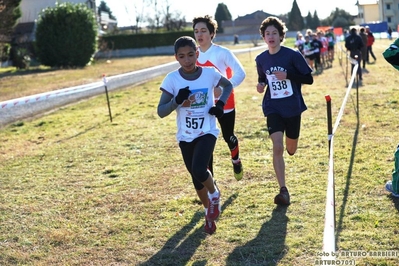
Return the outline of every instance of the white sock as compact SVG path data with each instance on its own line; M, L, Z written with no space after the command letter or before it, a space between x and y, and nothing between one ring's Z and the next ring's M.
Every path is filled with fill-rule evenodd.
M207 216L208 208L204 208L205 212L205 216L206 214Z
M219 190L218 192L217 188L215 188L215 192L211 194L211 193L208 192L208 194L211 199L217 197L215 198L219 197Z
M232 159L233 164L236 164L240 162L240 161L239 157L237 160Z

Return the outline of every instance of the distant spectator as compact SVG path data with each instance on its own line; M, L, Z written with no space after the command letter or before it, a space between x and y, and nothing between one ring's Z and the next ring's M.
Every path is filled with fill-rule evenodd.
M314 63L315 55L314 57L313 47L311 43L310 38L308 35L305 35L305 41L303 44L303 54L309 66L313 71L314 67Z
M301 36L303 39L303 33L302 35L301 31L297 31L296 37L296 41L297 39L298 41Z
M321 63L321 50L323 46L323 44L316 33L313 33L312 35L312 39L310 40L312 49L313 50L314 60L314 64L316 72L316 74L320 74L322 72L323 68L322 64Z
M390 27L389 26L387 31L388 33L388 39L391 40L392 40L392 28Z
M367 44L367 63L370 63L370 54L373 58L375 62L376 61L376 57L373 52L372 50L372 46L375 40L374 36L369 27L370 26L367 26L365 27L368 39Z
M318 34L318 37L322 43L321 54L321 62L323 66L323 67L328 68L326 67L331 67L330 64L330 62L328 60L328 41L326 37L325 36L325 32L321 30L322 31L318 31L317 36Z
M334 32L334 28L332 27L330 27L326 32L325 36L327 39L329 43L328 48L328 59L331 63L331 67L334 60L334 51L336 39Z
M350 35L348 30L344 30L343 35L344 33L344 38L348 37Z
M234 35L234 45L239 44L239 37L236 33L236 35Z
M366 68L367 54L367 35L364 27L361 27L360 32L359 34L363 41L363 46L361 50L362 58L362 66L364 70Z
M359 35L357 34L357 30L354 26L350 31L350 35L345 39L345 47L350 53L350 57L356 59L359 65L358 69L357 74L360 80L362 80L362 70L360 66L361 60L361 52L363 45L363 41ZM354 65L352 64L351 74L353 73Z
M298 51L300 51L303 55L303 50L304 46L303 45L305 41L303 37L302 33L298 32L297 35L297 39L294 45L294 47L298 49Z

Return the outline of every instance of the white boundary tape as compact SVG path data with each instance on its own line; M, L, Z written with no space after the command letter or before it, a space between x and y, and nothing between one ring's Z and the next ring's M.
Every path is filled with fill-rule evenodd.
M37 102L43 101L51 98L69 95L97 89L103 88L106 83L111 82L116 88L142 82L143 80L147 80L163 73L165 68L168 71L177 67L178 62L172 62L157 66L148 68L132 72L130 72L109 77L103 77L101 81L77 86L34 95L18 98L0 102L0 110Z
M6 101L2 102L0 102L0 109L4 109L26 104L42 101L54 97L63 96L79 92L81 92L94 89L99 87L103 85L102 81L101 82L93 83L88 85L72 87L65 89L58 90L50 92L43 93L30 96L23 97Z
M333 150L334 136L343 115L345 106L349 97L353 85L356 77L357 71L359 66L357 61L352 58L348 57L350 61L354 66L351 78L348 86L346 92L346 94L342 103L340 110L333 128L332 135L328 136L330 141L330 148L329 165L328 174L328 181L326 197L325 216L325 220L323 238L323 254L325 254L322 259L333 259L333 255L336 251L335 228L335 207L334 174L334 162L333 157L334 153Z

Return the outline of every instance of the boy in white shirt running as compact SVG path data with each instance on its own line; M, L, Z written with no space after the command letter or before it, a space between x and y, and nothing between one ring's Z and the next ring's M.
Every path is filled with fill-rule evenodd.
M207 15L203 17L197 17L193 19L193 26L195 38L199 46L199 56L197 60L197 65L202 66L210 66L215 68L222 73L223 76L230 80L234 88L241 84L246 75L245 70L235 55L228 49L222 46L216 45L212 41L215 37L218 26L217 22L210 16ZM224 107L224 115L218 119L221 129L223 137L230 150L234 173L236 180L241 180L243 177L243 169L239 153L239 142L234 132L235 122L235 106L234 89ZM212 173L213 158L211 158L209 166ZM216 90L216 101L221 92Z
M216 117L223 117L223 108L232 90L232 86L231 82L220 74L216 69L209 67L201 67L196 65L198 54L195 40L192 37L184 36L177 39L174 45L176 60L180 63L180 68L167 74L162 83L160 89L162 92L157 110L158 115L162 118L170 114L176 109L177 134L176 135L185 165L191 176L197 194L205 209L205 232L212 235L216 230L215 220L217 220L221 211L220 196L220 192L214 181L212 173L207 168L215 146L218 135L220 131L217 126ZM223 88L223 92L215 105L214 97L214 88L219 86Z

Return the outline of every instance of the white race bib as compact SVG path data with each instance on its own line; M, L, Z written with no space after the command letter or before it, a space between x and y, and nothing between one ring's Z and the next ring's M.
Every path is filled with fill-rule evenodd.
M180 112L181 115L179 123L182 130L182 135L186 136L186 138L191 139L195 138L204 134L204 132L210 132L210 116L208 113L207 102L208 100L207 89L197 89L192 91L192 94L188 98L182 105Z
M210 129L209 115L204 113L204 112L203 108L199 110L186 110L184 118L183 116L184 122L183 120L181 124L183 129L183 135L185 135L189 137L193 137L195 138L204 134L204 132L208 132Z
M267 75L268 82L271 96L272 99L276 99L285 98L290 96L293 95L293 91L291 81L288 79L282 80L278 80L276 76L273 74L271 75Z

